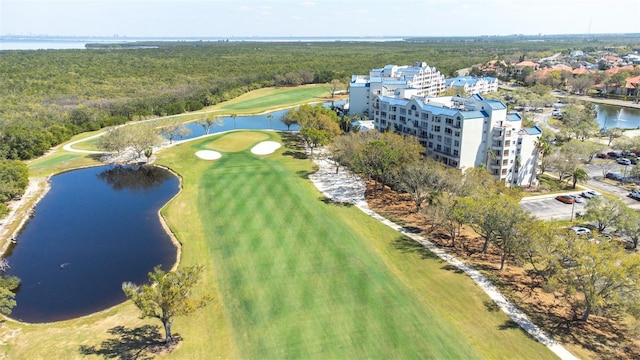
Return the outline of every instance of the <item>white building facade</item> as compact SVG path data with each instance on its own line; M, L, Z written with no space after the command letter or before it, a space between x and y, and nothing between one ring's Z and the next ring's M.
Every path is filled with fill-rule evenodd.
M500 101L483 99L480 95L476 94L467 98L458 96L431 98L415 96L409 99L394 96L376 95L371 104L372 109L371 114L376 128L380 131L388 130L402 135L417 136L421 144L425 147L427 156L455 168L463 170L475 167L485 167L497 178L509 185L524 186L538 185L536 177L539 167L539 153L535 144L542 133L539 127L523 129L520 114L507 114L506 106Z
M417 62L410 66L406 66L388 65L383 68L377 69L372 69L368 75L353 75L349 87L349 110L352 115L357 114L371 118L372 110L372 106L371 99L375 96L393 96L407 98L414 96L437 96L445 90L445 77L433 67L428 66L425 62Z
M476 93L481 94L498 91L498 79L491 77L463 76L444 80L446 89L458 89L462 90L464 94L470 95Z

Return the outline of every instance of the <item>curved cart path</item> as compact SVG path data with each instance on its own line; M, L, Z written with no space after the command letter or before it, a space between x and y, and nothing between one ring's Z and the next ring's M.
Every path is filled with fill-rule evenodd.
M447 253L422 236L414 234L376 213L369 208L364 196L365 184L362 180L342 168L336 175L336 164L324 158L314 159L320 169L309 177L318 189L326 196L335 201L354 204L359 209L373 218L415 240L445 261L463 271L477 283L501 309L515 322L537 340L546 346L560 358L564 360L579 359L571 353L544 331L529 320L527 316L501 294L491 281L474 268Z

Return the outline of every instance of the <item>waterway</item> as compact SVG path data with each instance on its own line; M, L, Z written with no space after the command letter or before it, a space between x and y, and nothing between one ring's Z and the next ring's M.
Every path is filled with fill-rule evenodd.
M281 121L281 117L290 111L290 109L285 109L257 115L237 116L235 119L230 116L220 116L221 125L212 126L210 130L210 134L231 130L252 129L269 129L281 131L288 130L295 131L301 128L297 125L292 125L288 127ZM184 140L196 138L205 135L204 127L197 122L188 122L184 125L189 129L189 133L182 137L173 140ZM324 106L329 108L332 106L341 107L346 103L345 99L339 101L322 103ZM270 121L268 115L272 116Z
M70 319L103 310L123 302L126 298L121 288L122 282L129 281L140 284L146 282L148 273L158 264L168 271L176 261L177 250L160 223L158 210L179 191L179 180L167 170L148 166L102 166L65 172L51 178L51 189L34 209L33 216L16 238L17 242L6 255L10 268L7 273L21 278L21 285L16 295L17 304L10 317L20 321L39 323Z

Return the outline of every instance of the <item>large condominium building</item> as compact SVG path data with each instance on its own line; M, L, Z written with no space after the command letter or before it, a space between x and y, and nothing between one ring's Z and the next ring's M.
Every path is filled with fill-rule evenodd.
M403 135L417 136L421 144L425 147L427 156L450 166L463 170L474 167L485 167L497 178L504 181L507 185L528 186L536 184L536 176L539 165L538 151L535 144L541 134L540 127L522 128L522 120L519 114L507 114L506 106L500 101L483 99L480 95L476 94L467 98L459 96L430 98L414 96L408 99L394 96L377 95L373 98L371 116L378 131L390 130Z
M462 91L462 93L469 95L477 93L480 94L491 92L498 92L498 79L491 77L460 76L458 77L445 80L445 87L448 89L458 89Z
M445 77L433 67L429 67L425 62L417 62L412 66L406 66L388 65L380 69L372 69L368 75L353 75L350 83L349 96L349 110L351 114L358 114L362 116L367 116L371 118L372 108L371 100L378 95L388 96L411 97L412 95L423 96L437 96L445 90Z

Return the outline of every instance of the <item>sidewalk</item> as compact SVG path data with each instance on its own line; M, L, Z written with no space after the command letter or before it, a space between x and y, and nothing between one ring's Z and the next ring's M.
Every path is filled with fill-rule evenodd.
M478 284L497 305L515 322L528 333L547 347L562 360L571 360L578 359L565 348L540 328L530 321L527 316L501 294L497 288L483 275L479 271L448 254L425 238L415 234L383 217L370 209L364 196L365 186L364 181L342 168L336 175L336 165L325 158L313 159L319 167L318 171L308 177L324 195L333 200L353 204L372 218L411 238L424 246L443 260L463 271Z

